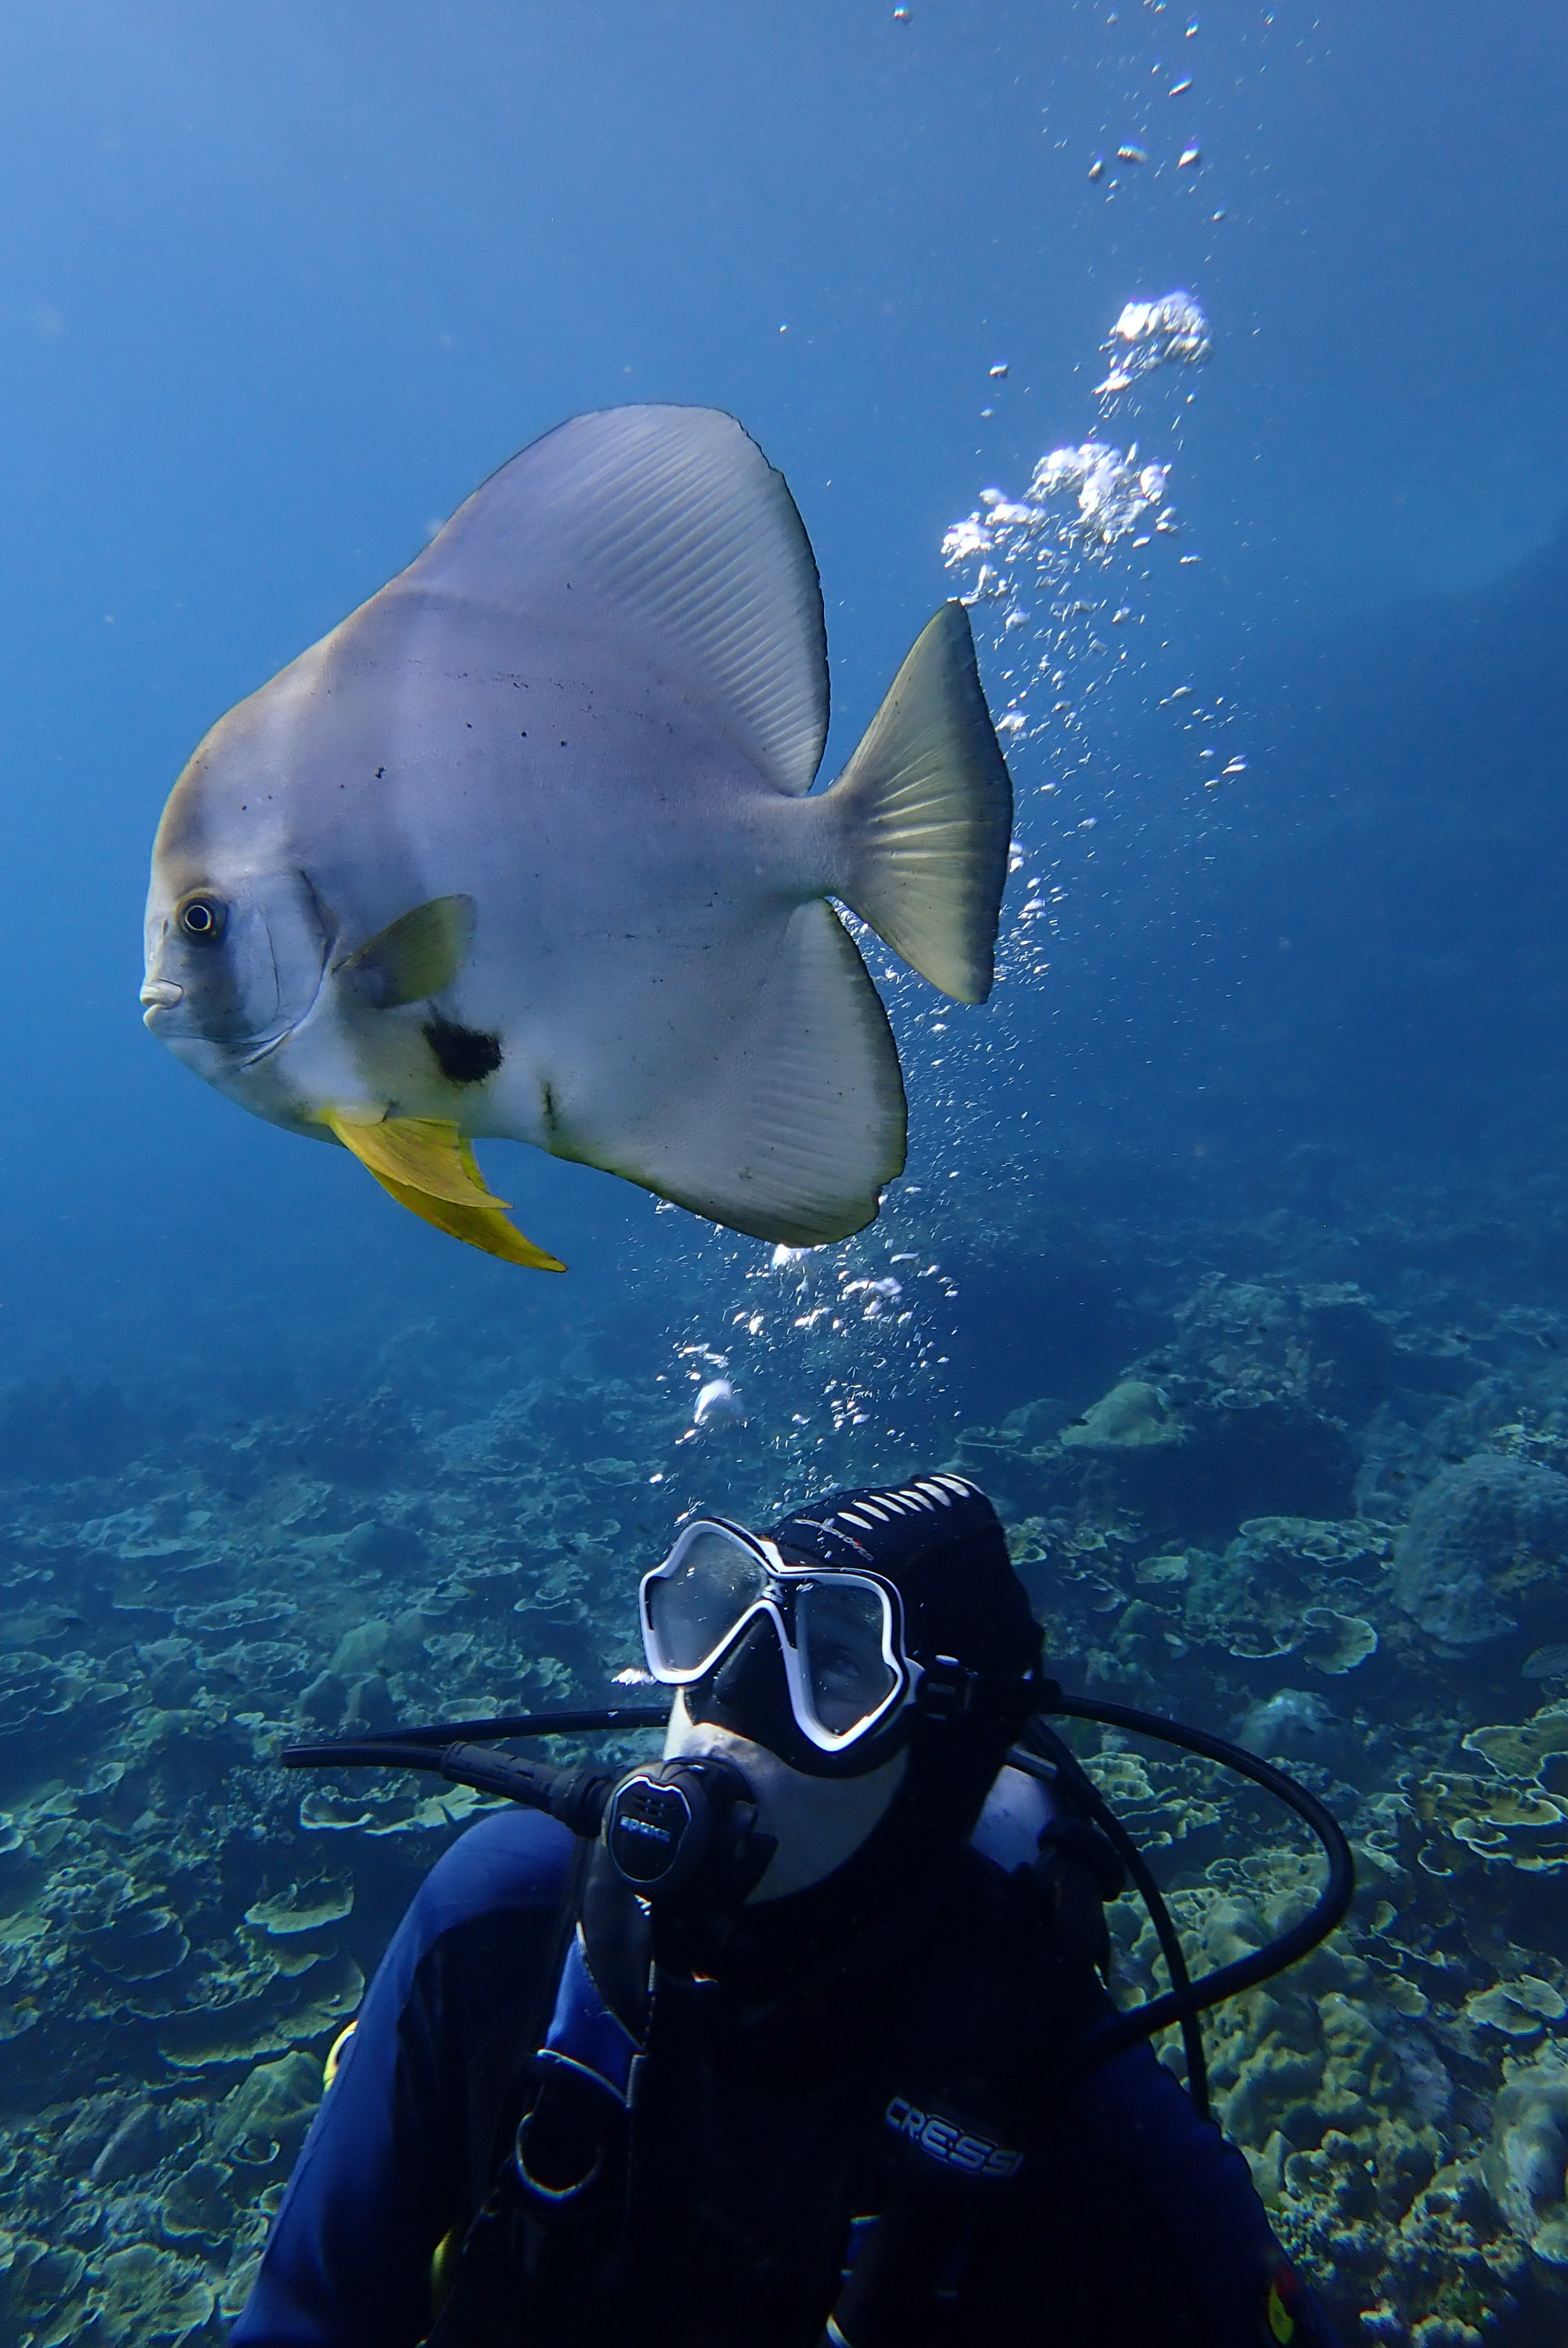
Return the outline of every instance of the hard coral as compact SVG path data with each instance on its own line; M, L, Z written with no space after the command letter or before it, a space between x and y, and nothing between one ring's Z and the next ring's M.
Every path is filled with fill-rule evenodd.
M1525 2065L1509 2061L1504 2066L1507 2082L1497 2099L1491 2146L1482 2164L1496 2202L1535 2255L1553 2268L1568 2268L1568 2057L1554 2044Z
M1396 1593L1400 1605L1443 1651L1456 1653L1498 1642L1518 1639L1529 1646L1568 1630L1568 1476L1526 1460L1481 1452L1438 1475L1421 1494L1399 1539L1396 1554Z

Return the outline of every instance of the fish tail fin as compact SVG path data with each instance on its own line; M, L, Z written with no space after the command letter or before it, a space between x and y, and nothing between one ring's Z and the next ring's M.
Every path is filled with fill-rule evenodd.
M832 796L841 803L841 871L834 891L900 956L945 994L963 1003L983 1003L991 989L995 942L1011 829L1012 786L979 682L968 613L961 602L949 602L917 638Z

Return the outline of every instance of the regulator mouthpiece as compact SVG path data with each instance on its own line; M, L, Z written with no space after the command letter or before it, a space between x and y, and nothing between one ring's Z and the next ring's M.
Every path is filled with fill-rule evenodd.
M726 1904L739 1904L760 1880L777 1847L775 1838L758 1830L757 1806L746 1779L733 1765L716 1756L676 1757L627 1773L610 1791L604 1809L601 1838L613 1867L634 1891L652 1902L692 1893Z

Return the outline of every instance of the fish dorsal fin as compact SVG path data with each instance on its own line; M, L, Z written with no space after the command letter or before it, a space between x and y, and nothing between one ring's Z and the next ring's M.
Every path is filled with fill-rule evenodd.
M589 606L611 607L630 638L656 653L673 684L709 706L725 731L779 788L800 795L810 789L820 761L828 723L828 676L822 596L811 545L786 483L733 417L701 407L637 406L575 417L532 444L476 490L405 575L407 582L522 616L587 621Z

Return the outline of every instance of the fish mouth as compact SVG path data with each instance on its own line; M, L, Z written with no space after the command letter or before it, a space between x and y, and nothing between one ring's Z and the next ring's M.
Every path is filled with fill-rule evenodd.
M310 1005L300 1018L287 1022L268 1033L241 1037L215 1036L198 1028L188 1040L207 1045L233 1063L238 1072L244 1073L279 1050L310 1018L321 998L325 974L324 970L318 979ZM186 989L171 980L148 978L140 989L144 1025L156 1031L163 1014L177 1010L186 997Z
M174 1009L183 999L184 988L171 981L149 979L143 984L138 997L144 1010L144 1024L150 1025L159 1012Z
M293 1023L260 1037L229 1038L204 1034L200 1029L175 1029L171 1035L164 1026L165 1015L177 1011L185 999L185 988L173 981L148 980L140 991L144 1025L176 1046L206 1047L234 1066L236 1072L244 1073L278 1050L300 1023Z

